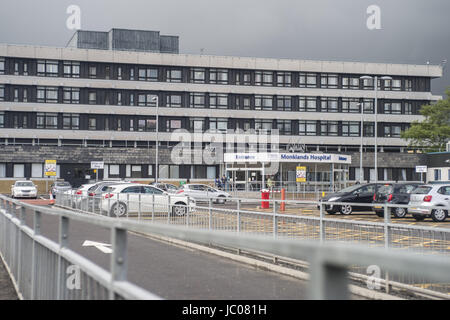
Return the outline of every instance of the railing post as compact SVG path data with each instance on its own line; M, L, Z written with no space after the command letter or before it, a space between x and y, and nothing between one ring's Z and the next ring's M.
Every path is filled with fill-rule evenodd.
M320 242L323 243L325 239L325 235L324 220L324 205L321 200L319 203L320 211L319 229L319 232Z
M186 226L189 226L190 205L190 199L188 195L187 199L187 203L186 210L187 208L186 217Z
M276 199L273 199L273 237L275 238L277 237L278 229L277 231L278 222L276 210L277 210L276 205Z
M212 224L212 200L213 199L209 198L209 202L208 215L208 230L211 230Z
M115 227L111 231L111 242L113 250L111 257L111 285L109 293L109 299L114 301L115 297L114 286L116 281L125 281L127 278L127 268L128 264L127 249L127 230Z
M68 247L69 243L68 242L69 222L69 218L60 215L59 224L59 243L60 249L63 248ZM63 265L62 257L58 254L58 259L57 282L57 300L63 300L65 296L64 293L64 287L65 283L64 280L65 270L63 270Z
M168 206L167 217L168 215L167 219L167 223L170 224L170 217L171 211L171 207L170 202L171 204L171 198L169 194L167 198L168 200Z
M31 293L30 295L32 300L38 299L40 297L36 297L36 286L35 288L37 273L37 244L34 238L39 235L41 234L41 214L39 211L35 211L34 213L33 228L34 232L33 237L32 251L31 276Z
M385 249L388 250L390 245L391 240L391 236L390 227L389 225L391 221L391 211L387 204L385 202L384 207L384 223L385 245ZM389 273L390 272L386 271L385 288L386 293L389 293L390 290L389 285Z
M129 204L130 201L129 197L130 199L129 195L131 194L127 193L127 204L126 217L129 218L130 205Z
M138 199L138 220L142 219L141 218L141 195L139 192Z
M240 206L241 201L239 198L237 201L237 233L240 233L240 227L241 221L240 212L241 204Z
M17 284L20 292L22 290L21 285L21 275L22 255L23 251L22 238L23 230L19 227L18 229L19 233L18 242L18 254L17 275ZM26 208L22 205L20 212L19 218L20 224L20 226L24 225L25 223Z
M152 194L152 222L154 221L155 207L155 194Z

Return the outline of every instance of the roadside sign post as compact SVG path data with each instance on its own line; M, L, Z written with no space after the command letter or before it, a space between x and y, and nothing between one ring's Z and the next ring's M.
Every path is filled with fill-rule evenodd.
M94 172L96 176L96 183L98 180L98 170L103 169L104 169L104 162L102 161L91 161L91 169L94 169Z
M50 177L54 177L56 181L57 169L57 164L56 160L45 160L44 173L45 177L50 178ZM46 179L46 194L48 191L48 179Z

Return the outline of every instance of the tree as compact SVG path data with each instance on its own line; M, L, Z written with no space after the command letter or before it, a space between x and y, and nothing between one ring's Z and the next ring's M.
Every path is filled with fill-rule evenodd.
M419 113L426 118L422 121L413 121L410 128L401 133L401 137L407 140L410 147L421 148L428 152L439 151L444 151L447 143L450 139L450 87L446 91L447 99L439 100L436 104L422 106Z

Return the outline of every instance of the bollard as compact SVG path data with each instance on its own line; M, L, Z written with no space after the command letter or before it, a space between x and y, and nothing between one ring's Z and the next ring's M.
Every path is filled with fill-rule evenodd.
M285 206L286 204L284 200L286 199L285 194L285 190L283 187L281 190L281 198L280 211L285 211Z

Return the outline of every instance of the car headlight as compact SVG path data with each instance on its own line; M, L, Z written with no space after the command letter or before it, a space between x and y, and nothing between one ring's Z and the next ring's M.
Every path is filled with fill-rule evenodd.
M341 198L339 197L333 197L328 200L329 202L333 202L338 200Z

